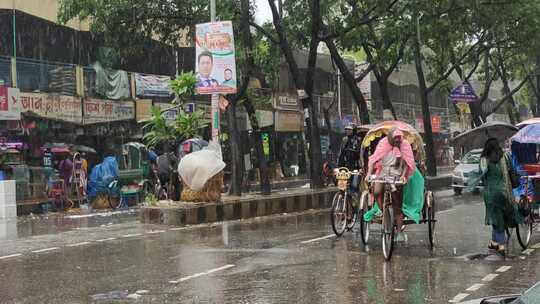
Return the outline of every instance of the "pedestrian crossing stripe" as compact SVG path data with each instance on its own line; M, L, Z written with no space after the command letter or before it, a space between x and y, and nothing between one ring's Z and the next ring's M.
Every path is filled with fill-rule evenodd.
M531 246L531 248L536 249L540 249L540 242L538 243L534 244L536 245Z

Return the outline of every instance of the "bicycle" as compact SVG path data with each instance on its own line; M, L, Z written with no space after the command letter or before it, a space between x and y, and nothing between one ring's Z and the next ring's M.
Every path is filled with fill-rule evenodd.
M404 185L404 183L396 177L388 177L384 178L370 177L368 180L371 190L374 183L382 183L384 189L383 196L382 219L374 219L370 222L381 224L382 245L383 253L385 260L389 261L392 255L394 246L394 238L395 234L398 229L394 212L392 201L392 193L396 186ZM434 244L434 231L436 222L435 215L435 200L432 191L424 190L424 204L421 213L421 218L419 224L428 224L428 245L430 250L433 250ZM367 201L370 195L369 191L365 191L362 195L360 204L361 226L369 224L363 218L363 211L366 211L369 205ZM365 226L368 228L361 232L363 244L367 244L369 233L369 226ZM409 219L403 219L403 225L408 225L416 223Z
M340 237L346 230L351 231L356 223L358 215L355 208L352 203L353 195L351 195L350 182L351 177L360 175L361 174L358 170L350 171L347 167L336 168L334 172L336 176L338 191L334 196L331 211L331 218L332 228L336 236Z

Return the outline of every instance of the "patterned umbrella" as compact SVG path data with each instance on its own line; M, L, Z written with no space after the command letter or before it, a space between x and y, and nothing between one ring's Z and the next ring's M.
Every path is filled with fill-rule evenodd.
M531 124L524 127L519 131L512 137L512 141L524 144L524 143L539 144L540 144L540 123L535 123L537 124Z
M403 132L406 140L413 146L413 149L417 150L422 155L424 155L423 150L423 140L419 132L411 125L401 121L397 121L385 121L375 125L369 131L365 137L362 144L363 147L369 147L372 141L383 136L386 136L393 127L397 128Z
M526 126L533 124L539 124L540 122L540 117L537 117L529 119L517 124L516 126L520 129Z

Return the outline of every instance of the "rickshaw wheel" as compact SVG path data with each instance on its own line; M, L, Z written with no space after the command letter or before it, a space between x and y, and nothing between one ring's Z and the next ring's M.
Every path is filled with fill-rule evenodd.
M532 234L533 228L534 218L533 220L532 213L530 209L528 209L524 218L524 223L516 225L516 234L518 241L520 245L524 250L528 248ZM530 204L529 200L526 198L522 198L519 203L522 209L529 208Z
M382 244L383 254L386 261L390 261L393 252L394 244L394 238L396 227L395 228L393 209L391 206L386 206L383 213L382 237Z
M381 233L382 237L382 244L383 254L386 261L390 261L393 252L394 244L394 238L396 230L396 227L394 215L394 211L392 205L390 192L386 191L384 195L383 201L384 211L383 209L382 229Z
M432 191L427 191L426 193L426 197L425 201L427 208L427 218L428 230L429 244L430 250L433 250L434 246L434 234L436 221L435 218L435 201L434 196Z
M363 244L366 246L369 240L369 223L364 220L364 215L369 209L368 203L369 201L369 192L367 191L363 191L361 196L360 201L358 216L360 221L360 225L361 239Z

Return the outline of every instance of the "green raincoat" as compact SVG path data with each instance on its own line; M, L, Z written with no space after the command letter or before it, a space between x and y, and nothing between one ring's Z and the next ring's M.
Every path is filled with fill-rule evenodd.
M409 179L403 190L403 198L402 213L410 219L414 220L418 225L420 217L424 202L424 178L417 167L413 174Z
M494 226L498 230L515 227L517 223L522 220L516 204L514 203L508 170L508 166L510 166L509 158L505 155L498 163L489 162L485 157L481 158L479 171L470 179L469 189L473 189L477 186L479 181L482 180L484 184L483 196L486 210L485 217L485 224Z

